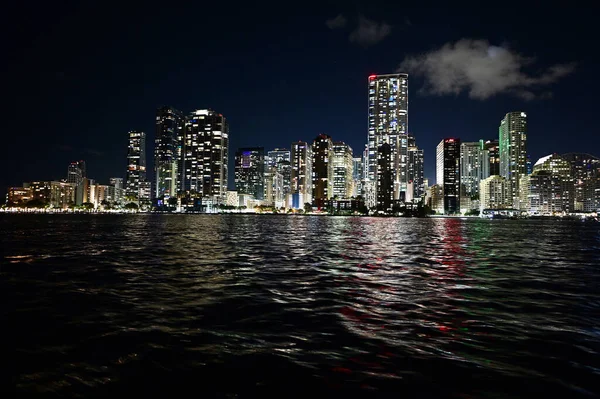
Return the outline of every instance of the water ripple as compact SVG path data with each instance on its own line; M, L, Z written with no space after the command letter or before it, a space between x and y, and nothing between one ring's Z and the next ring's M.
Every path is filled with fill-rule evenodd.
M600 228L596 225L565 221L526 220L520 221L221 215L1 215L0 223L3 251L0 266L0 315L8 335L3 342L5 373L1 381L10 393L101 397L129 392L136 395L170 393L192 386L206 397L294 396L306 392L395 397L402 393L415 393L420 397L527 397L547 395L590 397L598 393L597 383L600 372Z

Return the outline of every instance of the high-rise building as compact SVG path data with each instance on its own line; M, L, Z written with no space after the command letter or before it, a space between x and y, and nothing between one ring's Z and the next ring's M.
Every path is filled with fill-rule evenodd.
M125 195L125 191L123 187L123 178L114 177L109 179L110 184L109 189L108 200L115 203L122 203L124 199Z
M488 151L489 167L489 176L500 175L500 157L499 140L487 140L484 144L484 148Z
M532 173L533 169L533 164L530 156L528 153L526 160L526 175L530 175Z
M226 118L221 114L209 109L198 109L186 117L184 132L181 191L190 197L203 197L207 202L220 203L225 202L228 182L228 163L229 127Z
M444 214L444 204L443 189L441 185L435 184L428 188L426 195L425 201L433 211L437 214Z
M61 209L66 209L74 205L75 205L75 194L76 184L62 181L50 181L50 198L49 202L51 207Z
M438 144L436 154L436 183L442 186L444 201L444 214L455 214L460 212L460 139L456 138L445 138Z
M363 164L363 157L353 157L352 180L353 178L353 188L351 196L356 196L361 195L363 188L363 181L364 177L363 173L364 169Z
M348 199L353 195L354 187L354 160L351 147L343 142L333 142L333 155L332 159L333 173L333 189L332 196L336 196L340 199Z
M412 188L412 190L407 190L406 197L405 199L407 202L415 200L419 200L425 195L424 178L424 154L423 150L419 149L416 143L415 137L410 133L408 136L408 151L407 174L409 184Z
M480 181L489 177L489 161L488 152L482 139L478 142L462 142L460 148L461 187L464 191L464 196L471 198L479 195Z
M178 171L180 163L178 157L181 153L181 144L177 139L182 136L183 124L183 115L180 111L168 106L157 108L156 116L155 151L154 155L155 179L155 194L156 198L163 198L167 199L176 195L178 190Z
M235 183L236 191L240 194L251 194L255 199L260 200L264 199L265 170L264 147L248 147L246 148L240 148L236 151L235 158Z
M527 116L525 112L511 112L506 114L500 125L499 130L500 168L500 175L504 177L508 180L511 190L514 208L520 209L519 198L519 187L520 177L527 174Z
M285 207L284 182L283 176L275 166L267 166L264 176L264 203L278 208Z
M115 177L113 177L109 179L110 184L116 188L121 189L123 189L123 178Z
M574 209L577 211L591 212L597 210L599 206L595 197L597 182L600 181L600 158L586 153L568 153L561 156L571 164L571 174L574 180L574 188L575 192L574 205Z
M86 168L85 161L81 160L79 161L71 162L68 167L67 182L74 185L75 189L74 199L73 200L77 206L83 204L83 191L81 186L83 179L87 177L86 174Z
M305 203L312 203L312 146L305 142L300 141L292 143L291 154L291 164L292 168L291 175L291 184L292 202L291 206L296 209L302 209Z
M324 206L324 202L333 196L333 143L330 136L324 134L320 134L313 140L312 151L313 158L312 165L312 179L313 191L312 200L314 205L320 208Z
M574 211L575 196L574 183L571 173L571 164L566 160L556 154L552 154L541 158L534 165L532 174L529 177L530 190L529 194L530 212L537 214L550 214Z
M152 203L153 195L152 185L151 181L144 181L140 183L138 197L140 206L146 208L150 207Z
M368 143L369 155L367 179L375 182L377 178L378 151L382 144L388 143L391 149L392 167L392 172L394 184L394 199L404 199L408 184L408 174L407 170L408 152L408 75L403 73L396 74L372 75L368 77Z
M76 161L69 164L68 169L67 182L75 185L79 185L84 177L86 177L86 170L85 161L81 160L80 161Z
M280 174L282 175L283 179L283 194L284 198L291 194L291 173L292 169L291 164L291 151L288 149L277 148L268 152L267 157L267 164L272 167L275 167Z
M487 209L507 209L512 207L512 199L510 189L507 181L505 178L498 175L493 175L480 181L479 185L480 201L480 211Z
M144 132L138 131L130 131L128 134L128 154L127 152L128 167L126 173L126 196L137 199L139 196L140 182L146 181L146 136Z
M390 144L384 142L384 143L379 146L377 153L377 168L376 193L377 200L376 205L377 211L388 213L392 211L394 199L394 166L392 149Z

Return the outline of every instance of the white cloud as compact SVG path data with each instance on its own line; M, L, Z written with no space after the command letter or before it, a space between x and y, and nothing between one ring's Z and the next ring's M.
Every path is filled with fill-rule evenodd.
M335 29L342 28L346 26L347 20L342 14L340 14L334 18L326 20L326 24L329 29Z
M472 99L483 100L501 93L509 93L527 100L537 97L539 90L556 82L561 78L575 72L575 63L554 65L535 74L530 74L524 71L525 67L533 65L535 58L526 57L504 46L492 46L485 40L462 39L454 43L447 43L440 48L420 55L406 57L399 67L399 72L407 72L414 75L424 77L425 84L421 91L428 94L437 95L459 94L466 91ZM550 92L546 91L540 95L545 97L552 96Z
M349 40L354 43L358 44L365 47L378 43L391 33L391 26L384 22L379 23L369 19L361 15L358 20L358 25L354 31L350 35Z

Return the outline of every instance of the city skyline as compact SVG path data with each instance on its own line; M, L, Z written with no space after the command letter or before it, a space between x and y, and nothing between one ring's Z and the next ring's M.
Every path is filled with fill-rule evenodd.
M150 21L165 15L178 16L185 10L174 8L161 11L142 10L149 18L140 27L145 33L134 42L89 36L89 32L78 21L93 11L104 15L110 11L83 6L72 10L49 9L49 14L64 11L65 28L79 28L81 38L51 42L67 34L60 29L41 39L34 30L20 38L27 46L14 50L20 59L30 59L34 50L57 60L42 71L36 62L25 63L25 70L12 70L7 94L28 92L27 101L15 94L17 115L7 123L27 120L22 134L7 136L7 146L16 150L2 159L4 172L0 177L0 190L33 178L36 170L44 170L43 180L61 178L64 164L80 158L89 162L89 174L101 181L121 175L126 161L122 133L137 129L147 133L149 144L155 141L154 112L165 103L183 111L211 107L227 116L231 124L231 149L253 146L288 148L290 141L309 140L321 132L349 144L358 156L367 135L365 78L370 75L404 72L409 74L410 121L408 132L414 134L425 153L426 177L434 181L433 151L441 138L455 136L467 142L494 137L499 119L509 110L524 110L530 117L530 153L533 160L557 150L554 144L566 131L574 139L564 143L564 153L600 148L590 94L597 84L592 74L597 62L584 51L586 38L578 24L560 34L551 27L564 16L554 11L543 21L536 21L538 29L526 36L508 24L492 12L484 25L467 14L453 16L461 30L443 27L444 9L424 19L414 7L362 4L356 9L339 4L327 4L316 13L300 10L296 16L282 16L272 10L252 11L248 21L239 21L238 27L206 49L215 62L208 66L184 50L201 35L211 35L212 24L191 35L181 23L172 32L183 40L173 49L185 55L176 62L137 66L123 65L113 51L150 54L155 47ZM434 85L445 76L431 66L443 54L472 59L474 69L495 58L499 67L514 61L514 68L506 72L513 80L507 82L494 66L486 68L487 88L465 75L460 86ZM70 49L86 37L94 42L103 62L97 64L93 55L84 52L74 61ZM119 33L133 28L123 22L139 8L124 5L121 16L106 15ZM370 36L356 25L357 16L364 16L377 27L390 26L389 30ZM12 172L26 143L31 161ZM526 21L534 11L525 6L513 22ZM256 62L245 54L247 48L257 49L257 55L269 62ZM233 157L229 157L229 187L233 188ZM18 115L31 107L25 104L41 105L25 118ZM244 74L232 74L233 65L244 64ZM547 39L553 41L553 51L540 51ZM277 94L293 91L295 95L282 102ZM458 62L450 67L462 74L464 65ZM148 171L154 171L154 158L148 158ZM535 65L526 65L524 60L536 56ZM405 31L410 33L411 40L401 40ZM534 80L532 69L545 79ZM427 77L418 73L420 65L428 73ZM80 64L82 73L70 66ZM278 37L293 37L286 42ZM45 22L33 19L29 24ZM64 93L56 101L56 92ZM58 54L67 55L59 62ZM326 113L314 112L326 108Z

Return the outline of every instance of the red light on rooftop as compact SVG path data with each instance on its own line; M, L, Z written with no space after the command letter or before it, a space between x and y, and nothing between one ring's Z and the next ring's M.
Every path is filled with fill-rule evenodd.
M374 79L378 76L376 75L370 75L369 77L370 81L372 79Z
M446 142L454 142L454 139L446 139Z

